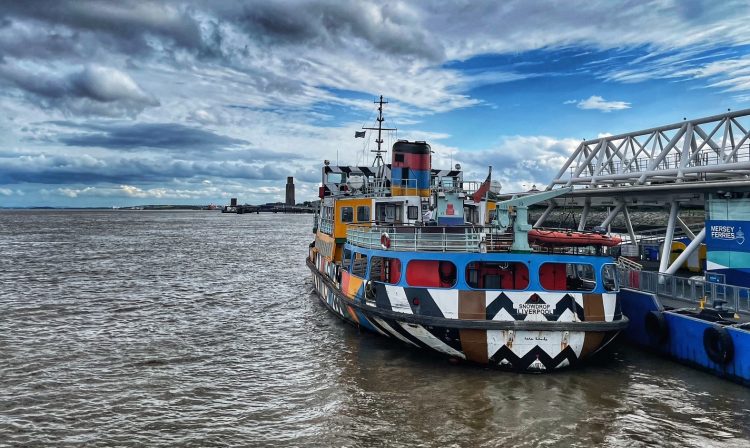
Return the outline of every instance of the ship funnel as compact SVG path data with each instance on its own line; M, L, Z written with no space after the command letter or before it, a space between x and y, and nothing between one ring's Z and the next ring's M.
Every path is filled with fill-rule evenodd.
M410 142L406 140L399 140L392 146L391 183L392 196L407 195L416 195L429 198L430 186L431 160L431 149L430 145L423 141L418 141Z

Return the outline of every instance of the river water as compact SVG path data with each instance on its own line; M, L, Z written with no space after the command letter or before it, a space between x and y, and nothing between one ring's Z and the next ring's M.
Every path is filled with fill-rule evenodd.
M585 368L544 375L507 373L448 362L343 324L317 302L304 260L311 237L311 215L238 215L210 212L100 211L1 211L0 216L0 446L614 446L750 446L750 390L623 345Z

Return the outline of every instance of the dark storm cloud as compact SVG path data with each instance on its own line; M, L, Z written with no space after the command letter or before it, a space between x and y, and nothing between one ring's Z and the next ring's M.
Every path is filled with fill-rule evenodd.
M271 44L309 45L332 47L351 44L351 40L360 40L378 51L404 56L413 56L435 61L441 60L445 57L443 46L435 39L431 39L426 29L422 28L420 20L406 13L403 9L386 4L379 6L354 2L320 0L318 1L294 1L260 2L256 4L245 5L236 10L229 8L218 8L224 15L225 20L235 21L255 39Z
M169 157L137 154L132 157L126 157L110 154L96 156L88 154L69 154L61 155L39 154L34 155L0 154L0 184L34 183L41 184L85 184L106 183L119 184L172 182L176 179L219 179L224 182L228 179L281 181L293 173L279 163L248 163L241 160L211 160L175 159L173 155Z
M209 159L221 162L236 160L245 163L276 161L280 162L304 158L300 154L246 147L252 143L242 139L229 137L204 128L197 128L175 123L141 123L133 124L101 122L97 123L79 123L62 121L44 123L60 128L72 129L74 132L63 131L59 132L46 129L41 133L48 139L58 142L70 147L94 147L127 152L137 152L150 149L165 150L176 155L189 153L191 158L203 160ZM25 130L30 136L39 133L37 129L29 128ZM266 170L263 175L272 176L273 172Z
M61 122L57 122L53 124L82 129L85 133L63 134L58 137L58 141L68 146L105 148L121 150L136 150L146 148L154 148L181 151L191 151L198 150L203 151L222 150L247 144L247 141L218 134L208 130L195 128L175 123L105 124L87 124L79 125Z
M199 24L190 14L186 7L161 2L134 0L112 2L95 0L28 0L15 2L5 2L0 10L0 17L7 21L22 19L38 21L55 26L63 25L76 31L115 36L123 48L131 52L151 48L146 37L153 36L170 40L178 47L190 49L201 49L203 42Z
M115 69L98 66L88 66L79 71L67 74L35 72L8 63L0 64L0 83L19 90L30 100L43 107L53 107L69 113L84 115L98 115L113 116L137 114L147 107L159 105L159 101L147 94L125 73Z

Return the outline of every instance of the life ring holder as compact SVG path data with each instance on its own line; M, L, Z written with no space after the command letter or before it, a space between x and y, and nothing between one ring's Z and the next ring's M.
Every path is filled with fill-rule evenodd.
M720 365L726 364L732 360L734 353L734 345L731 336L727 330L721 326L715 325L704 329L703 342L704 348L709 359L714 362Z
M660 345L667 341L669 337L669 328L663 312L655 310L652 310L645 315L644 324L646 332L653 345Z
M383 231L381 234L380 242L382 250L388 250L391 246L391 240L389 235L387 232Z

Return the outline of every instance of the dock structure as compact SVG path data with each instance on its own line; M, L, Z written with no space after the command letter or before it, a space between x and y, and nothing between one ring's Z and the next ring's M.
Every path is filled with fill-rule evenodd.
M632 208L656 207L669 210L661 254L660 272L674 274L682 264L706 239L706 228L694 234L679 216L680 208L701 207L707 210L737 205L750 193L750 109L746 109L639 131L583 141L568 159L548 186L548 190L573 186L573 191L557 200L550 201L535 226L541 226L555 208L564 200L565 206L581 207L579 228L585 228L591 207L609 207L610 211L600 225L605 228L621 213L633 244L637 242L629 212ZM684 232L693 242L682 253L682 257L669 264L669 253L676 230Z
M620 259L622 311L631 319L626 339L699 368L750 385L750 241L745 245L745 232L750 230L750 108L643 130L582 141L548 185L547 191L573 187L570 192L550 200L534 227L541 227L557 207L580 209L579 230L591 225L606 227L621 214L628 234ZM666 218L660 234L635 234L630 211L650 208L660 209ZM699 228L690 228L679 215L685 208L704 208L705 221ZM591 209L606 207L608 211L601 222L588 223ZM688 277L682 268L686 266L692 269L705 275ZM647 245L651 256L643 257Z

